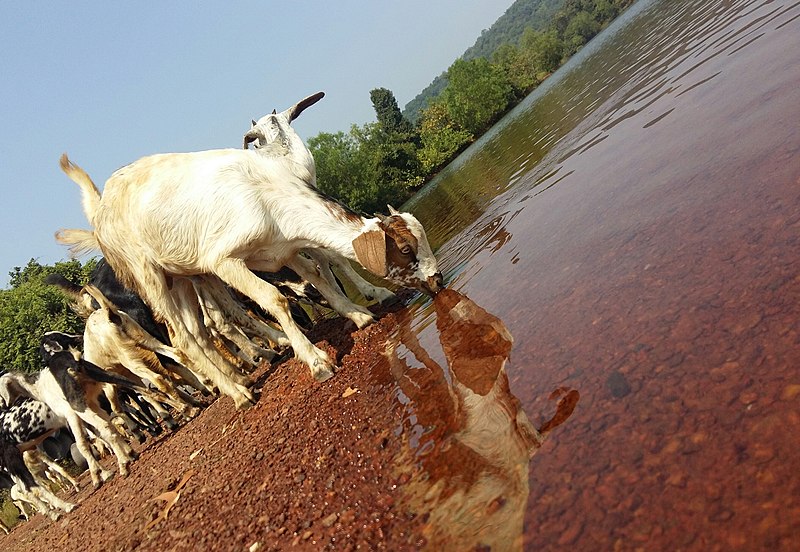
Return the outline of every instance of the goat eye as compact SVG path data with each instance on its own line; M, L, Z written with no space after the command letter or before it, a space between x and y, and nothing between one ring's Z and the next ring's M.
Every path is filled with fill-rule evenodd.
M410 255L412 252L412 250L410 246L407 245L403 247L400 250L402 254L406 255Z

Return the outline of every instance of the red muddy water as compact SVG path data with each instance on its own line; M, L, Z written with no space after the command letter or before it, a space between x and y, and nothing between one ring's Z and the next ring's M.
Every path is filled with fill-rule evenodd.
M530 492L525 513L524 548L532 550L768 550L796 550L800 545L800 180L800 4L796 2L714 2L710 1L642 2L527 103L414 205L424 219L445 221L429 233L446 242L440 251L452 284L505 322L515 340L508 367L510 389L530 415L541 411L550 392L563 385L581 392L575 414L556 431L529 464Z

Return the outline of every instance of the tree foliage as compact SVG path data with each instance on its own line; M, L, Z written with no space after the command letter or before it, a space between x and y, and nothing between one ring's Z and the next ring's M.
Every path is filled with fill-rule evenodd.
M385 212L386 203L401 204L422 183L443 166L535 87L634 0L517 0L495 24L481 35L475 46L454 62L443 76L427 89L426 107L416 106L414 122L408 118L409 106L401 113L393 92L385 88L372 89L370 96L377 122L351 128L349 133L321 134L307 141L316 160L318 185L321 190L361 212Z
M542 31L548 29L553 16L566 0L517 0L507 9L505 13L477 38L474 44L463 53L460 59L469 60L479 58L492 59L496 51L506 45L517 44L527 28ZM403 113L410 121L418 123L421 118L423 110L437 97L441 94L447 85L447 73L443 72L404 107Z
M512 87L501 68L482 58L469 61L457 60L448 71L449 84L442 95L442 100L446 107L452 121L461 128L475 135L486 129L496 115L505 111L512 97Z
M461 129L450 117L447 108L443 102L437 101L430 105L424 112L420 124L420 134L422 146L419 151L419 158L423 170L427 174L431 174L439 169L451 159L462 148L473 140L474 136L468 131Z
M317 170L317 183L320 190L344 202L356 211L367 212L385 212L388 203L401 203L410 196L412 190L422 182L423 172L418 155L420 137L416 128L402 115L392 92L384 88L371 90L370 96L376 113L377 122L358 127L354 125L348 134L341 133L331 134L323 133L308 140L308 146L315 159Z
M86 283L96 265L96 261L89 261L83 266L77 261L58 262L54 265L41 265L32 258L24 268L16 267L10 274L10 288L0 290L0 364L3 368L17 371L32 372L41 368L38 351L41 336L48 331L63 331L73 333L83 332L83 322L69 307L69 301L59 289L43 282L44 278L51 273L59 273L75 282Z
M553 28L545 32L540 32L529 29L523 34L520 44L520 48L524 53L524 57L530 70L535 73L550 73L556 70L560 66L564 51L563 41L558 36Z
M398 134L403 135L412 135L414 131L413 127L409 121L404 117L399 108L394 95L391 91L385 88L377 88L370 91L370 96L376 115L378 124L384 132L390 135Z

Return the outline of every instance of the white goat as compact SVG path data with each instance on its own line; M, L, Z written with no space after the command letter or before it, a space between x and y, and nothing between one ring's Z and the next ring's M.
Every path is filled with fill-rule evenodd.
M316 168L312 154L300 137L291 126L291 122L300 113L296 110L291 109L281 113L273 112L252 123L250 130L243 137L243 148L247 150L250 143L264 155L282 155L299 166L298 173L307 174L306 182L316 188ZM312 249L304 251L316 261L323 277L336 289L337 285L330 269L331 264L337 267L344 276L353 283L357 290L368 299L376 299L381 302L394 298L394 293L387 289L373 285L356 272L346 258L334 252L321 249ZM345 317L350 312L356 312L355 316L349 316L360 328L373 319L370 312L351 303L344 311L336 310ZM295 107L301 111L321 99L325 94L320 92L305 99ZM390 205L390 214L398 214Z
M172 286L176 277L210 273L250 298L277 319L292 345L296 356L308 365L318 382L333 376L333 363L326 353L311 344L290 316L287 301L276 288L254 275L251 270L275 271L286 265L315 286L335 309L346 308L349 301L320 274L315 264L299 255L300 250L323 249L360 263L366 270L400 285L436 294L443 282L422 225L409 213L394 213L388 217L364 218L319 193L313 185L314 178L304 164L295 162L282 151L263 148L259 151L227 149L148 156L116 171L106 183L102 199L97 200L97 189L85 173L62 156L62 169L82 188L84 209L95 232L90 240L84 231L74 240L66 230L58 236L60 242L98 246L123 283L138 292L157 315L167 322L175 346L210 375L220 373L216 366L228 364L210 345L207 333L197 323L196 312L187 314L179 305L188 299L196 304L196 295L187 296L184 286ZM241 407L253 398L246 388L223 381L218 387ZM318 95L305 99L283 113L288 123L322 96Z
M155 353L161 354L177 361L179 355L172 347L165 345L150 335L134 320L124 312L119 310L94 286L88 285L83 288L100 306L87 318L84 334L84 358L91 363L130 379L137 379L152 384L164 396L152 396L151 392L145 389L141 390L142 395L155 406L163 401L175 408L188 418L192 418L199 413L200 403L179 388L176 382L181 376L170 371L161 363ZM115 412L122 410L112 402ZM170 365L178 369L179 365Z

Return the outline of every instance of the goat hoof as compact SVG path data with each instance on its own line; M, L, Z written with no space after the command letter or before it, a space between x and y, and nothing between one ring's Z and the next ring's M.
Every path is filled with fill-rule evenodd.
M375 290L375 291L370 298L370 300L376 300L382 304L392 304L398 300L397 295L389 290L380 288Z
M315 363L315 364L312 368L312 375L317 382L323 382L328 380L334 376L334 371L332 367L326 364L320 363L319 364Z
M242 399L234 401L236 410L242 410L247 409L255 405L255 402L246 398L242 398Z
M356 324L357 328L361 329L376 321L371 313L366 313L356 312L349 315L348 318Z
M245 409L255 405L255 400L250 392L247 388L242 388L242 391L233 397L235 406L238 409Z

